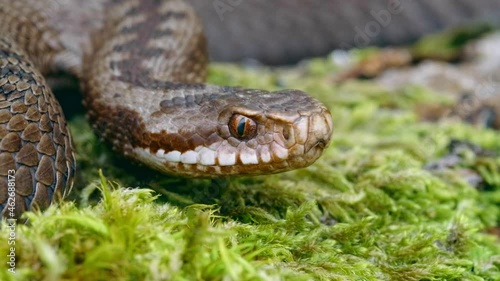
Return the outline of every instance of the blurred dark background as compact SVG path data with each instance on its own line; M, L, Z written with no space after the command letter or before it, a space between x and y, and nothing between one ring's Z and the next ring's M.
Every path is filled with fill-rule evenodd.
M193 5L204 21L212 59L227 61L238 61L244 58L253 58L267 64L280 64L293 63L305 57L325 55L335 48L363 47L369 45L397 45L409 43L425 34L468 23L475 22L498 24L500 20L500 0L423 0L419 1L403 0L280 0L186 0Z

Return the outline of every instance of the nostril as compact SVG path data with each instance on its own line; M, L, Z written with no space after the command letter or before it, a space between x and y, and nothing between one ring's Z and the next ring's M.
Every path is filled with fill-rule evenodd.
M284 139L287 141L290 139L290 134L291 136L290 129L288 127L284 127L286 128L283 128L283 132L282 134Z

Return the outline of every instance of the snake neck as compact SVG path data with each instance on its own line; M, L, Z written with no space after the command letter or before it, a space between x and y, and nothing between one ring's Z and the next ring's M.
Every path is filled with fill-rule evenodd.
M105 73L113 73L111 79L121 81L139 87L153 89L168 88L168 82L190 83L200 83L204 81L206 74L206 67L208 60L205 38L201 24L193 10L182 1L174 0L166 1L143 0L139 1L110 1L109 16L104 28L94 36L93 52L89 59L84 60L86 67L100 70L99 76ZM91 57L98 56L105 59L101 62L97 62Z
M207 85L199 84L205 80L207 59L205 41L201 25L192 9L182 1L173 0L167 1L147 0L143 1L107 1L106 8L109 13L103 27L93 35L93 51L84 56L83 62L84 100L90 119L98 133L106 139L114 138L111 142L116 149L127 154L135 147L145 147L151 144L145 136L152 132L164 132L166 138L171 138L178 129L165 122L161 125L152 125L146 119L159 114L161 102L172 99L183 100L189 91L197 93ZM117 138L114 132L127 130ZM126 139L118 139L121 135Z

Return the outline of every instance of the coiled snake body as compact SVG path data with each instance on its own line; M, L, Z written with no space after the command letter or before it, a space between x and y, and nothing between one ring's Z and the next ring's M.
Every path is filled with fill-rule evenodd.
M0 202L4 217L17 217L27 209L34 207L44 208L55 198L64 196L72 184L75 165L71 136L61 109L44 80L42 73L65 71L75 75L82 80L85 105L94 128L118 151L151 167L164 172L187 176L219 176L275 173L309 165L316 160L329 142L332 131L331 117L326 107L305 93L295 90L285 90L271 93L261 90L224 87L204 84L207 59L204 36L200 22L189 5L179 0L82 1L30 0L19 1L1 0L0 5L0 151ZM16 208L8 208L13 200Z

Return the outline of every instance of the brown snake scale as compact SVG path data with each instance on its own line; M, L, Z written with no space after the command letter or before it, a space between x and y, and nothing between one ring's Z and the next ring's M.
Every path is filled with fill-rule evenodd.
M62 71L78 77L81 82L88 116L95 130L119 152L162 172L192 177L269 174L307 166L314 162L329 143L333 129L330 113L325 106L305 93L295 90L272 92L203 84L208 60L202 25L191 6L180 0L97 0L91 1L69 0L0 0L0 210L4 217L18 217L23 212L34 207L45 208L56 198L62 198L71 189L75 167L75 161L70 133L60 106L41 75ZM310 54L322 54L343 42L351 45L352 32L343 33L342 22L363 24L367 19L367 14L353 12L357 6L362 11L388 4L385 0L371 1L367 7L364 1L353 1L346 4L335 1L308 0L269 1L265 0L233 1L232 13L213 16L215 1L187 0L200 12L209 34L215 40L209 41L211 53L215 58L239 59L238 53L273 63L292 61L306 54L304 46L311 45ZM473 18L497 5L492 0L479 0L478 9L471 9L466 2L459 0L454 11L464 18ZM456 22L455 17L443 17L442 21L434 26L411 24L415 36ZM298 41L282 32L289 25L279 20L292 17L291 28L295 28ZM442 13L443 7L431 1L422 1L421 8ZM278 10L275 22L258 18L258 6L269 15ZM293 21L298 8L316 13ZM381 38L387 42L398 42L396 31L394 38L382 31ZM255 16L242 17L246 7L255 10ZM247 40L258 41L260 33L265 40L252 45ZM412 38L400 33L399 40L405 41ZM275 39L267 33L277 29ZM16 208L8 208L14 199ZM243 25L234 21L239 17Z

